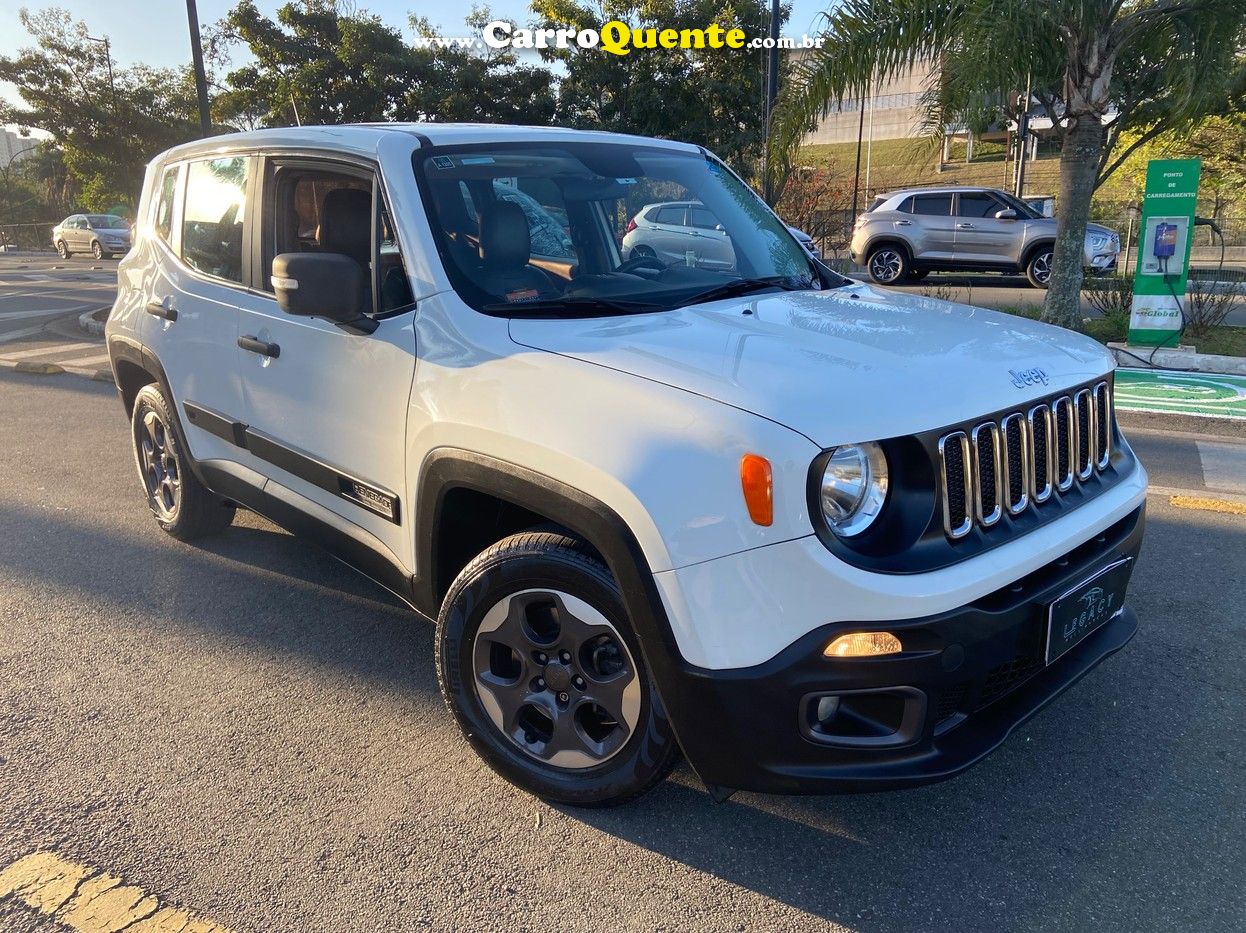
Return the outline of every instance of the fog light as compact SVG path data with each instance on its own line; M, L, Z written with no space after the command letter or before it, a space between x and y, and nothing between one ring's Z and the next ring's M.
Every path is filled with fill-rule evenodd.
M840 697L836 696L825 696L818 699L815 716L819 725L826 726L837 713L840 705Z
M895 635L885 632L856 632L842 635L833 640L824 650L824 656L836 658L879 656L899 653L903 650L900 641Z

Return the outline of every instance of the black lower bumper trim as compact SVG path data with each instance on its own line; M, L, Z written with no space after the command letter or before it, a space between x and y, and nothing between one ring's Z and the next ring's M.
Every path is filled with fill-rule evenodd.
M1046 667L1043 662L1048 604L1074 585L1123 556L1136 557L1141 545L1145 509L1141 507L1109 529L1026 578L959 609L926 618L879 625L833 624L811 632L762 666L724 671L686 669L679 678L676 706L684 720L695 709L698 723L679 722L679 735L688 758L704 781L722 788L783 793L822 793L885 790L935 782L955 775L984 758L1014 730L1133 637L1138 619L1128 607ZM923 693L921 727L898 731L896 742L876 741L840 746L811 735L802 718L811 694L897 689ZM890 657L832 660L822 657L822 648L839 633L862 628L884 629L900 636L905 653Z

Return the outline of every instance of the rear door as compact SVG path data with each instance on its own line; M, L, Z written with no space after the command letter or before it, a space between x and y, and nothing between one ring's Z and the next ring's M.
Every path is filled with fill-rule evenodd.
M910 208L912 216L912 226L908 228L908 236L913 245L914 258L918 260L951 261L955 256L955 229L952 208L953 197L950 192L917 194L913 196Z
M415 362L414 310L400 246L388 221L378 177L370 164L332 158L271 156L262 167L263 199L256 207L255 272L251 289L240 302L240 344L234 351L242 374L249 450L265 462L271 481L266 491L286 498L307 514L336 516L336 526L358 539L362 531L370 548L388 554L391 564L412 567L414 536L410 527L411 504L401 498L406 485L405 433ZM286 315L278 306L271 284L272 257L287 252L330 252L348 255L364 267L372 284L369 315L377 323L376 331L366 335L320 319Z
M955 214L955 251L957 261L998 265L1011 265L1017 252L1014 242L1023 235L1024 222L1017 219L996 219L994 215L1009 206L988 191L961 192L956 195Z

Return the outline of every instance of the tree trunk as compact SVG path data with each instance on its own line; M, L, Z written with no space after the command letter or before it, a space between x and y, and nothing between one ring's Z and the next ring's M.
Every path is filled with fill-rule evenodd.
M1067 130L1061 152L1058 222L1053 267L1043 315L1045 321L1069 328L1080 328L1082 317L1080 295L1082 288L1085 232L1100 158L1105 139L1105 129L1096 114L1083 114L1076 119L1076 123Z

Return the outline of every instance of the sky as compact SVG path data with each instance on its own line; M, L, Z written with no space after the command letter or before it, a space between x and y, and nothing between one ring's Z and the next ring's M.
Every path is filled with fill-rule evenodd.
M185 3L179 0L0 0L0 54L10 54L27 44L28 36L20 26L18 11L23 5L33 10L55 5L65 9L75 18L85 21L94 35L109 37L115 61L122 65L142 63L157 67L182 65L190 60ZM447 14L447 8L455 6L443 0L357 0L358 7L380 16L386 22L405 29L409 13L425 16L441 28L444 35L465 35L461 20ZM783 34L801 36L831 0L793 0L793 12ZM497 18L525 22L530 17L528 0L491 0L488 5ZM225 16L234 4L233 0L198 0L200 25L213 23ZM282 4L283 0L256 0L260 9L269 14ZM3 89L6 97L12 97L12 86ZM466 10L469 3L456 8Z

